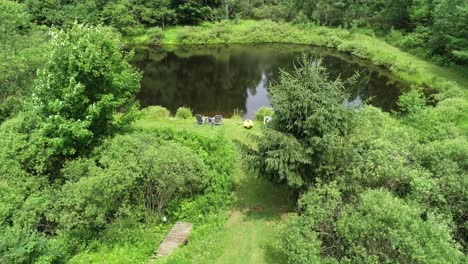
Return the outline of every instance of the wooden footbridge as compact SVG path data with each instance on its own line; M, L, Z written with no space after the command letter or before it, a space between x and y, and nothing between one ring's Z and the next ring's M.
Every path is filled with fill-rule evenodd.
M192 224L183 222L177 222L166 237L161 243L157 251L156 257L166 256L173 252L177 248L187 243L192 230Z

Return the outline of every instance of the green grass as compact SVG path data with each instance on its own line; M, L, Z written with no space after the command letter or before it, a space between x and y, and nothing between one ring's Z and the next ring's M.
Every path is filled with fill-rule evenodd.
M275 251L273 245L275 238L275 229L280 221L285 217L289 210L288 203L288 194L287 190L277 187L262 179L256 178L241 168L239 168L236 194L237 198L231 216L226 225L226 229L221 240L223 251L221 255L213 262L218 264L265 263L284 263Z
M161 120L155 120L148 118L143 117L136 122L135 125L136 128L150 129L153 128L163 128L184 129L193 131L209 137L223 136L229 139L234 139L238 140L242 142L250 142L249 134L254 134L261 135L261 130L259 126L255 125L252 129L248 130L243 127L243 122L241 118L225 119L223 121L223 126L214 126L206 125L200 126L196 125L196 121L195 118L186 120L182 119L177 119L173 118Z
M289 211L288 192L285 188L273 185L265 180L256 177L245 168L239 155L236 177L236 184L235 199L226 224L218 230L214 230L201 241L193 242L169 258L154 262L155 263L185 263L189 259L188 263L260 263L283 263L273 248L275 229ZM250 134L262 134L257 122L251 130L244 129L241 118L223 119L223 126L213 127L208 125L200 126L195 125L195 119L187 120L176 119L156 120L145 117L136 122L135 127L144 129L159 128L185 129L197 132L209 137L223 136L232 140L238 140L247 144L251 144Z

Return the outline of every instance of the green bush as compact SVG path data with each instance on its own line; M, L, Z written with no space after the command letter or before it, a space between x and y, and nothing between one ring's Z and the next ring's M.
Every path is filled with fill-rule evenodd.
M334 182L328 185L318 187L306 193L300 201L303 214L294 216L286 222L279 236L280 244L279 250L285 254L289 263L293 264L308 263L312 260L317 263L336 263L340 260L346 260L345 263L433 263L442 263L447 261L451 263L464 263L465 257L451 237L449 228L434 215L428 215L426 221L421 218L421 209L412 204L407 204L402 200L383 190L366 190L352 203L344 205L343 195Z
M233 32L233 30L231 25L232 24L227 21L222 21L222 22L214 24L212 29L210 29L209 33L212 38L218 40L215 42L222 42L220 43L228 42Z
M180 107L179 109L178 107L176 114L176 118L181 119L189 119L193 117L193 114L190 108L184 107Z
M154 45L160 45L162 42L164 38L164 34L163 30L159 27L154 27L147 30L147 33L149 40L148 39L149 44Z
M80 159L68 162L62 172L65 178L69 180L62 186L54 212L59 228L66 231L79 231L90 234L103 229L111 222L119 218L125 218L138 216L140 220L152 221L164 212L170 216L178 215L188 217L185 212L197 212L196 216L214 211L226 206L230 199L233 169L232 150L229 143L221 139L212 140L187 132L179 133L169 130L159 130L152 132L140 132L116 137L105 142L95 153L92 159Z
M146 108L141 110L141 112L145 118L146 117L155 120L160 120L169 119L171 115L170 116L170 112L167 108L160 106L150 106Z
M207 184L213 174L209 173L205 165L194 151L177 143L167 142L152 138L150 134L143 133L116 137L105 144L98 152L96 158L103 169L85 160L76 160L69 163L64 170L64 174L77 174L86 176L68 176L67 178L74 179L78 178L78 181L69 181L63 185L61 194L57 203L58 219L60 226L67 230L84 228L86 231L105 227L108 221L118 215L125 216L135 214L144 215L147 220L153 220L155 216L161 216L169 202L174 200L178 201L187 197L193 199ZM85 204L81 203L82 199L87 200Z
M255 114L255 118L258 122L262 122L264 121L264 117L268 117L266 116L272 117L274 113L273 109L270 107L261 106Z
M340 237L344 239L347 245L345 249L351 261L361 263L373 260L382 263L457 263L464 263L465 257L453 241L448 227L433 215L429 215L426 221L420 218L421 212L418 207L406 204L401 200L392 196L389 192L378 190L371 190L360 195L360 204L354 208L350 206L346 208L337 223L336 230Z
M5 229L0 229L0 263L5 264L18 264L41 263L62 263L59 261L66 256L66 245L56 240L48 239L45 235L35 231L18 228L7 228Z
M414 114L422 110L426 105L426 99L421 89L416 87L414 87L408 92L400 96L398 101L397 103L399 108L399 112L403 114Z

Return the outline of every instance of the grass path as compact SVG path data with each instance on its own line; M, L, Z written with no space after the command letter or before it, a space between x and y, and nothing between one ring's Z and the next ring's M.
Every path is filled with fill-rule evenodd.
M223 253L214 263L220 264L263 263L284 263L277 256L272 247L274 240L275 229L280 221L288 213L288 194L285 189L275 186L262 179L259 179L239 167L236 182L236 195L237 199L235 203L222 238L223 246Z

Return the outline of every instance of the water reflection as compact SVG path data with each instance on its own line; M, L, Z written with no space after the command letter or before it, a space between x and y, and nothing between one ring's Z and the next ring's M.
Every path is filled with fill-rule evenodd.
M179 106L187 106L191 108L197 113L208 115L221 114L225 116L231 115L236 109L242 111L246 117L251 118L258 108L269 104L267 93L268 87L278 79L280 70L293 71L295 62L305 53L310 54L323 58L323 65L328 68L331 78L340 77L344 79L353 75L356 71L360 71L360 77L357 82L350 90L350 99L344 104L349 105L360 104L364 101L368 101L372 104L388 111L395 107L395 101L407 85L382 69L368 65L364 61L328 50L304 46L279 44L275 45L239 45L176 47L163 48L137 48L133 63L143 71L142 88L138 96L143 107L151 105L161 105L166 107L174 113Z

